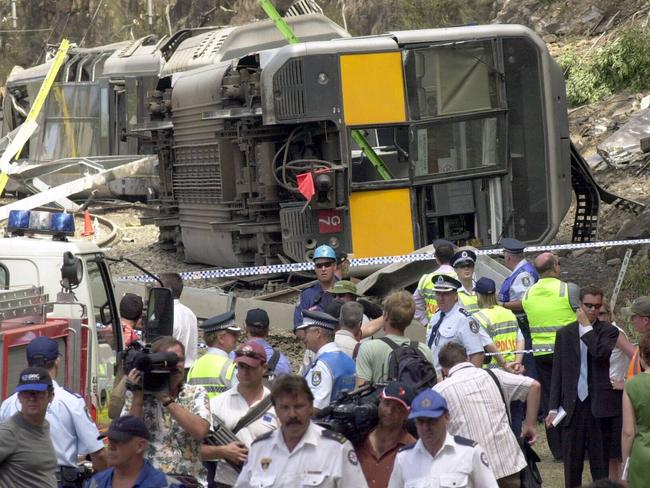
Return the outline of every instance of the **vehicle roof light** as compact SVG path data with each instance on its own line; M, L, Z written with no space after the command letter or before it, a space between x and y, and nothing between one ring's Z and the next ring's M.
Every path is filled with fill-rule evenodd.
M35 234L44 234L53 235L53 239L61 239L65 240L65 236L74 236L75 230L74 215L63 212L33 211L12 210L9 215L7 227L7 230L14 235Z

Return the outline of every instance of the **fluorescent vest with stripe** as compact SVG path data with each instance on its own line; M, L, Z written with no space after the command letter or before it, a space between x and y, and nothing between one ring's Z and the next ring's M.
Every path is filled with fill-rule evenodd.
M419 280L417 288L425 303L425 310L427 319L427 323L438 310L437 303L435 296L434 286L432 278L436 275L443 274L457 278L457 276L455 272L442 273L436 270L435 272L423 275Z
M555 338L557 330L566 325L576 321L576 314L570 303L568 284L554 277L541 278L541 279L527 290L522 301L522 305L529 322L533 349L550 349L551 351L534 352L535 356L551 354L555 344Z
M643 372L643 368L641 366L640 359L640 355L639 348L637 347L631 360L629 364L626 376L626 379L629 380L635 376Z
M478 298L475 294L473 295L468 294L465 290L458 290L458 299L460 303L461 308L462 308L467 312L471 314L479 310L478 302L477 300Z
M229 389L231 386L233 376L237 366L229 359L220 355L212 353L207 353L195 361L188 374L187 381L190 384L203 386L207 391L209 398L213 398Z
M500 353L517 350L518 322L513 312L499 305L489 308L480 309L472 314L472 318L479 322L487 331ZM511 353L502 355L506 362L511 362L515 360L515 354ZM491 364L497 364L496 360L493 356Z
M332 375L333 380L333 384L330 398L330 402L334 401L342 391L346 390L351 391L355 389L355 382L356 366L354 361L348 355L341 351L333 351L323 353L318 357L318 361L322 361L326 364Z

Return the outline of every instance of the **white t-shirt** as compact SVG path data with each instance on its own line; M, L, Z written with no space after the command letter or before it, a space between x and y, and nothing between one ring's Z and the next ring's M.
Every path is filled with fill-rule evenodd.
M198 342L198 324L196 315L186 306L181 303L179 299L174 299L174 312L173 337L184 344L185 350L185 368L190 368L197 358Z

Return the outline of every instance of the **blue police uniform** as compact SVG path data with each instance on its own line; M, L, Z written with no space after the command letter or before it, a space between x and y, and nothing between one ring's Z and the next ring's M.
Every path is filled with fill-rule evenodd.
M307 310L323 312L328 305L336 299L336 297L330 293L326 292L322 287L320 283L316 283L302 291L294 312L294 330L302 324L303 318L303 312Z
M284 353L280 352L280 355L276 366L275 367L274 374L276 378L281 375L286 374L292 374L292 369L287 357ZM265 340L261 338L254 338L250 340L252 340L260 343L264 348L268 361L270 361L274 353L273 347Z
M512 272L504 281L499 291L498 300L503 303L520 300L522 299L527 289L539 280L539 276L533 264L523 259ZM515 315L526 315L521 311L516 311Z
M134 487L151 488L183 488L183 485L174 478L166 475L153 467L149 461L145 460L144 465L139 474L135 482ZM85 484L85 488L111 488L113 485L113 480L114 468L108 468L95 475Z

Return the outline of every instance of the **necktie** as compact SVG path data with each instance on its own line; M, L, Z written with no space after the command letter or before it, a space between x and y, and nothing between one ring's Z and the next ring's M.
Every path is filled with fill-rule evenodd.
M439 328L445 316L445 312L441 311L439 320L437 322L432 328L428 343L429 348L431 348L435 337L437 334Z
M577 390L578 396L581 402L587 398L588 394L588 352L587 347L584 342L580 340L580 373Z

